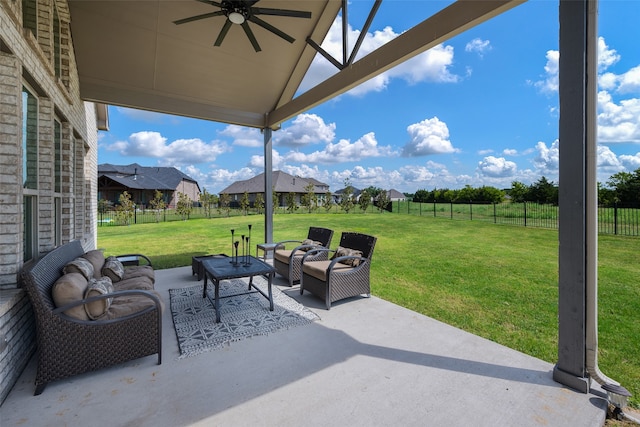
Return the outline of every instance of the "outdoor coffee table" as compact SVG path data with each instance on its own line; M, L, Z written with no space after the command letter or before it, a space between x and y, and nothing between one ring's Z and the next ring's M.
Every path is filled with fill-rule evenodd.
M214 285L214 303L216 315L216 322L220 322L219 299L219 292L220 282L224 280L249 277L248 292L253 288L270 301L270 311L274 310L272 291L272 282L276 272L274 267L252 256L248 255L245 259L251 263L242 263L243 257L211 258L201 260L204 273L203 299L207 297L207 287L208 279L210 279ZM253 285L253 276L264 276L268 281L268 295L257 287ZM238 262L237 265L233 265L236 258ZM233 296L241 295L243 293L232 295Z

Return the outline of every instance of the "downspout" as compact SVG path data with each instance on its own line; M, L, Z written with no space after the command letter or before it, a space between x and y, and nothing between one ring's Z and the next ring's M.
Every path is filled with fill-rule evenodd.
M585 207L586 211L586 283L586 367L588 374L608 392L612 392L626 396L630 396L629 392L616 381L606 376L598 367L598 236L597 211L598 201L597 178L597 26L598 0L587 0L587 7L586 82L586 183Z

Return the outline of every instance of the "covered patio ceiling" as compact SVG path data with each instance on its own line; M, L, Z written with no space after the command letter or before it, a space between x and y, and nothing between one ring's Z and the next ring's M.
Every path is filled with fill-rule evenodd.
M362 59L344 66L340 72L298 97L294 97L317 51L311 44L320 45L346 1L336 0L318 0L294 1L262 0L252 5L260 8L310 11L311 18L287 17L262 14L259 18L294 38L293 44L254 23L249 24L262 51L257 53L240 25L232 25L220 46L213 46L227 18L221 15L177 25L173 21L218 11L222 2L195 0L154 0L132 1L110 0L70 0L71 27L80 82L81 97L88 101L185 116L251 127L277 129L282 122L321 103L466 30L523 2L525 0L485 1L457 1Z

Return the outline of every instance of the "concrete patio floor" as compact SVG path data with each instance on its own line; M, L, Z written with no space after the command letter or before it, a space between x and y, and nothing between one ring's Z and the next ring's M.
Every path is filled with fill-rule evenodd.
M164 295L166 306L163 322L163 364L156 365L157 356L150 356L107 369L51 383L40 396L33 396L36 361L34 357L0 409L1 426L208 426L480 426L603 426L607 404L604 394L595 382L590 394L581 394L552 381L552 365L377 298L356 298L336 303L329 312L325 310L322 302L309 294L300 297L298 287L288 288L280 277L276 281L280 289L317 313L321 319L312 324L236 342L222 349L181 360L169 307L168 289L198 284L189 267L156 271L156 288Z

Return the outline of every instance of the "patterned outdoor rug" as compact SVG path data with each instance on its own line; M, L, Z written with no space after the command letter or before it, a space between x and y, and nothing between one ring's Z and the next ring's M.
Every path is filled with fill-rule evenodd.
M253 289L247 295L236 295L247 291L248 279L223 280L220 285L220 297L235 295L220 299L221 323L215 323L215 311L213 301L214 288L210 282L207 288L208 298L202 298L202 283L196 286L170 290L170 306L181 354L180 358L188 357L208 351L222 348L232 342L258 335L266 335L276 331L310 323L319 319L317 315L279 290L276 286L272 286L274 311L269 311L269 301ZM254 283L267 294L267 280L259 276L254 278Z

